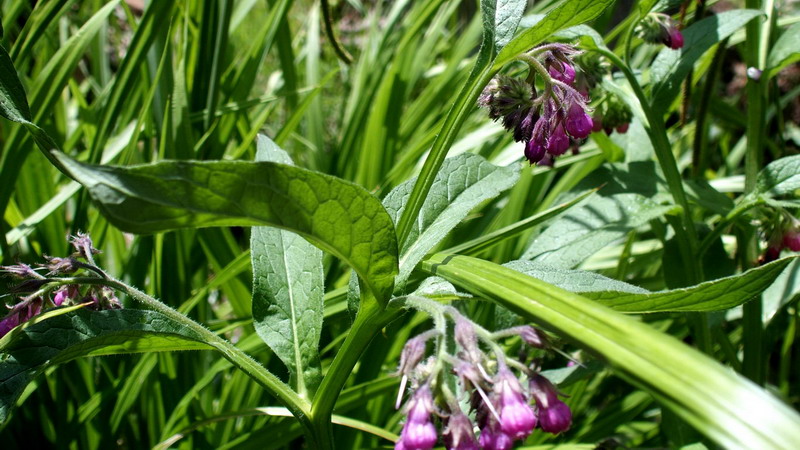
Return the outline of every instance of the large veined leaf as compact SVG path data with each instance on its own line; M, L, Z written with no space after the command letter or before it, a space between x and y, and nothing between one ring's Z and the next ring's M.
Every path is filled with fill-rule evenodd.
M571 268L577 265L607 245L623 237L630 231L670 212L674 207L667 205L659 205L648 198L636 193L623 193L604 197L596 196L571 210L554 222L532 242L521 258L530 259L544 264L565 268Z
M105 217L121 230L137 233L151 233L186 227L269 225L296 232L316 245L348 262L380 300L386 300L391 293L397 268L396 239L392 220L377 199L361 187L335 177L304 169L271 162L209 161L168 161L152 164L124 167L99 166L80 163L62 154L56 156L76 180L85 186Z
M703 354L672 337L657 331L645 324L586 298L496 264L465 256L437 254L423 261L423 269L448 280L472 293L493 300L530 320L542 324L577 343L602 358L620 375L651 393L673 412L724 448L794 448L800 440L800 415L766 391Z
M410 274L420 260L432 249L479 204L496 196L513 185L519 177L519 170L517 165L510 167L496 167L480 156L472 154L461 154L445 161L436 177L417 219L413 224L407 239L401 249L400 270L397 280L398 288L402 287ZM389 215L396 221L402 213L417 179L412 179L398 186L385 197L383 202Z
M658 109L670 105L679 91L681 84L686 77L696 61L711 47L729 36L748 22L761 14L761 11L741 9L721 13L696 22L682 31L685 44L680 51L667 48L663 49L656 58L651 66L652 96L651 104Z
M591 272L556 268L529 261L516 261L505 264L505 266L548 283L573 292L580 292L583 296L597 301L617 311L631 313L666 312L693 312L725 310L745 303L768 288L794 258L784 258L737 275L706 282L690 287L658 292L650 292L638 287Z
M296 233L271 227L253 227L251 234L251 253L253 272L253 295L252 306L254 325L259 335L287 367L291 375L294 388L302 397L311 398L321 378L321 370L318 348L323 319L323 306L324 286L322 252ZM288 155L266 136L260 135L257 141L257 161L268 161L285 164L292 164Z
M193 330L171 320L159 312L125 309L95 312L84 310L73 311L68 314L59 314L57 309L47 316L40 317L25 327L16 329L2 340L0 350L5 356L0 363L0 424L6 421L18 398L30 381L47 368L79 357L150 352L213 349Z

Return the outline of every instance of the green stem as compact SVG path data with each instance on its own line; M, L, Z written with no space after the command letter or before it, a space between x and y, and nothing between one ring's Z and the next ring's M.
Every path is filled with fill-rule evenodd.
M599 49L600 53L605 56L622 71L632 88L641 105L648 123L645 126L654 148L658 160L666 179L670 191L676 204L682 208L683 226L675 228L676 234L684 234L685 239L689 246L688 253L683 255L685 264L689 267L693 276L698 280L703 280L702 267L695 257L698 239L687 198L683 186L682 178L667 135L663 120L652 108L642 88L632 71L619 57L609 50Z
M307 431L314 431L310 419L311 405L304 399L298 396L293 390L251 357L228 341L214 333L198 323L154 298L120 281L113 279L97 279L96 284L103 284L126 293L131 297L172 320L185 326L193 331L203 338L206 343L217 350L228 360L265 388L289 409ZM310 443L313 447L321 443L312 439Z
M747 141L745 159L745 195L755 189L757 177L760 168L761 150L763 144L764 112L764 91L762 83L749 78L746 85L747 105ZM763 347L762 299L759 297L743 305L743 374L758 384L763 384L765 358ZM762 68L762 29L758 21L752 21L746 25L745 59L748 67ZM742 263L745 269L756 260L758 248L754 229L740 235L739 245ZM746 8L761 9L763 3L759 0L746 0Z
M327 441L326 446L321 448L332 448L333 433L331 420L333 409L341 391L351 374L353 369L372 339L383 326L394 318L396 314L395 310L382 309L377 301L368 290L362 288L362 296L359 311L348 335L323 379L312 401L310 414L314 432L320 441Z
M321 6L325 27L325 32L338 58L346 64L352 64L352 56L344 49L336 38L333 28L333 23L330 11L330 7L327 0L321 0Z

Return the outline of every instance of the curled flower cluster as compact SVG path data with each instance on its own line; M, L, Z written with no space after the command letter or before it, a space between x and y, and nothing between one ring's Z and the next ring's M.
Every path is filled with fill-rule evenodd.
M597 132L604 130L606 134L610 134L614 131L623 134L627 132L630 123L633 117L631 109L615 94L611 92L606 92L599 101L595 109L595 113L593 117L593 122L594 126L593 131Z
M0 338L17 326L51 308L76 304L82 304L92 309L120 309L122 305L111 288L97 284L79 285L79 279L70 276L80 270L88 271L92 276L106 278L105 273L94 264L93 255L99 253L88 235L79 232L77 236L71 236L68 240L76 251L70 256L65 258L45 256L47 263L38 265L43 269L48 270L45 277L30 266L22 263L10 266L1 266L0 270L7 275L22 280L10 290L17 295L20 301L9 308L9 313L0 320Z
M522 326L491 333L472 322L450 307L446 307L446 313L455 323L451 330L444 326L423 333L409 340L403 350L398 371L402 378L398 407L409 380L411 384L411 395L404 408L406 419L395 448L406 450L424 450L433 448L439 440L435 421L443 423L442 442L447 449L466 450L503 450L512 448L515 441L524 441L537 426L549 433L557 434L569 429L572 419L570 408L559 398L558 390L533 365L528 366L522 361L506 357L496 340L512 336L520 336L525 350L548 348L549 344L544 334L531 326ZM455 342L455 353L451 354L446 349L450 331ZM434 341L434 354L425 358L428 341ZM528 383L521 383L515 371L526 377ZM469 410L465 411L462 407L468 400Z
M682 48L684 44L684 39L677 23L668 15L661 13L650 13L639 23L635 31L645 42L654 43L660 43L672 49L676 50Z
M524 153L529 162L546 165L552 163L552 158L563 154L578 141L587 137L592 131L593 123L588 111L588 95L575 88L576 72L572 57L580 53L574 47L564 44L548 44L533 50L523 58L531 68L531 75L525 81L506 76L498 76L485 88L478 101L480 106L487 108L492 119L501 120L506 129L513 132L515 141L525 143ZM536 89L535 82L537 74L543 79L544 87L539 94Z

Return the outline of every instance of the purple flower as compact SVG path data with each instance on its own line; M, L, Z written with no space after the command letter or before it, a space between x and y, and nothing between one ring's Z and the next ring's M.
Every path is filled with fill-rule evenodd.
M547 338L542 332L535 328L529 325L523 325L525 326L516 327L517 332L523 341L524 342L529 345L538 348L545 348L549 346L549 343Z
M89 235L85 233L78 232L76 236L70 236L68 240L71 245L76 249L74 256L84 258L82 259L91 260L91 255L101 253L98 249L94 248L93 243Z
M523 396L522 389L514 374L504 367L499 370L495 380L495 392L498 398L498 408L500 416L500 427L501 431L516 440L521 440L526 438L532 431L535 427L537 422L534 412Z
M63 286L56 290L55 294L53 298L53 302L55 306L62 306L66 301L75 299L80 295L79 289L77 285L66 285L68 286Z
M486 426L481 431L479 442L481 448L487 450L508 450L512 448L514 439L496 427Z
M558 392L550 381L538 374L530 378L530 387L531 393L535 400L538 410L539 424L544 431L555 434L565 431L571 426L572 418L571 412L568 406L558 398Z
M450 415L447 421L447 426L443 434L443 439L448 450L478 450L479 447L473 431L473 425L469 418L460 410Z
M530 164L534 164L542 160L545 155L546 149L542 143L535 139L531 139L531 140L527 142L525 147L524 154Z
M791 250L796 252L800 250L800 230L796 229L790 229L783 234L782 241L783 245Z
M678 28L674 24L666 29L663 40L663 43L668 47L672 49L677 50L682 48L684 44L684 39L682 34Z
M9 275L13 276L17 278L41 278L41 276L32 269L29 265L23 263L19 263L14 265L8 266L0 266L0 271L4 272Z
M12 307L8 315L0 321L0 338L17 326L29 320L41 312L43 300L41 297L36 297L32 298L29 298Z
M571 64L559 61L556 61L548 67L548 72L552 78L567 84L571 84L574 82L576 75L575 69Z
M591 132L593 128L593 123L591 117L586 112L583 106L576 102L572 102L567 113L566 124L566 131L573 137L577 139L582 139L588 136Z
M70 274L76 272L80 267L79 261L72 257L65 258L45 256L47 263L45 266L49 271L48 275L53 275Z
M433 400L431 390L427 384L418 388L407 407L407 420L404 426L399 439L396 444L395 449L418 450L427 450L433 448L437 440L437 431L430 418L433 408Z
M552 132L547 141L546 146L547 152L555 156L563 155L570 146L570 140L565 131L563 126L560 122Z

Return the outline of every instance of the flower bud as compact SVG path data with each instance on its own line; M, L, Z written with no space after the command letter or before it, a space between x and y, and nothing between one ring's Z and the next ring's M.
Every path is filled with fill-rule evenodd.
M563 125L560 122L555 128L550 136L547 140L546 148L548 153L552 155L557 156L564 154L569 147L570 141L564 129Z
M800 251L800 230L796 229L790 229L784 233L782 240L783 245L791 250L796 252Z
M395 449L420 450L427 450L433 448L437 440L437 434L436 429L431 420L430 416L433 410L433 400L431 390L427 384L418 388L407 407L407 420L404 426L399 439L396 444Z
M530 390L538 409L539 425L545 431L550 433L557 434L567 430L571 426L572 418L571 411L567 405L559 399L557 391L551 382L541 375L537 374L530 379Z
M573 137L577 139L582 139L588 136L591 132L594 125L590 116L586 113L584 108L578 102L572 102L568 111L566 121L566 131Z
M473 431L473 425L469 418L461 411L457 411L449 416L447 420L447 426L443 434L443 439L448 450L478 450L479 447Z

